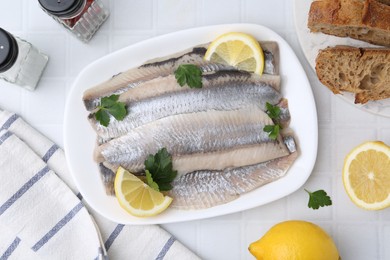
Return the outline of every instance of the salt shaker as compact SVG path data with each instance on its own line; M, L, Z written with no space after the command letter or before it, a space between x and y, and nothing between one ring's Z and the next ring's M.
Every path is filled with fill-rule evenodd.
M55 20L61 24L67 29L84 42L88 42L107 18L109 15L109 9L99 0L38 0L43 10L47 13Z
M29 90L34 90L45 68L48 61L48 56L42 53L35 47L32 44L13 35L1 28L0 29L0 78L6 81L23 87Z

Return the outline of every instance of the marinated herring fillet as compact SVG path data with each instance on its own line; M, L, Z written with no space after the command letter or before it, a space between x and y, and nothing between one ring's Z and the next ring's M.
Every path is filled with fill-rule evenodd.
M86 109L90 111L96 108L100 102L100 98L114 94L120 94L131 88L136 87L139 83L150 80L159 76L166 76L172 74L175 69L181 64L187 63L199 65L205 64L208 62L203 60L205 49L196 47L191 49L165 57L162 60L158 59L150 61L145 64L138 67L130 69L126 71L113 76L112 78L98 85L88 89L84 92L83 99Z
M95 161L100 162L106 161L113 165L119 165L134 173L141 172L145 169L143 164L148 154L155 154L161 147L165 147L172 156L174 168L180 173L185 173L193 171L204 165L208 165L206 169L221 169L257 163L287 155L288 151L284 144L278 139L274 141L269 138L268 133L263 131L264 125L273 125L272 121L264 111L257 107L251 107L246 109L227 111L212 111L170 116L141 126L130 131L125 135L108 142L96 148Z
M238 174L242 172L245 172L247 177L254 178L251 182L241 184L240 188L244 185L245 189L241 189L241 194L256 188L271 181L269 177L275 177L275 178L283 176L294 161L298 155L296 151L296 145L294 139L287 134L287 137L283 138L283 141L291 154L279 158L272 161L266 161L255 166L251 165L234 168L230 168L223 170L205 170L208 165L202 165L203 170L196 170L191 173L184 174L180 177L177 177L173 184L179 186L171 191L172 194L178 193L180 190L185 189L185 185L192 185L189 180L193 180L195 178L199 178L202 183L208 183L210 179L215 180L219 178L222 182L226 181L220 176L226 176L226 173L233 171ZM114 185L115 174L118 167L106 162L99 164L102 181L107 195L115 196ZM234 159L235 157L248 156L256 157L259 155L252 153L254 149L246 149L237 149L230 153ZM193 193L191 196L188 188L188 193L184 195L183 199L173 204L180 208L185 206L178 206L184 201L191 200L187 197L198 199ZM199 161L191 161L194 159L188 156L188 162L196 165ZM233 199L238 197L236 193L234 196L230 195L227 197ZM197 203L205 206L207 202L198 201ZM201 206L197 206L191 204L191 208L201 208ZM201 187L201 183L193 182L197 185ZM213 158L209 158L208 162L211 163ZM230 200L226 199L222 202L225 203ZM260 153L267 152L259 150ZM214 173L219 175L212 176ZM255 144L252 148L256 148ZM240 178L239 174L236 178ZM277 166L272 168L271 166ZM217 195L220 197L223 195ZM195 203L193 200L191 203Z
M120 95L120 101L126 103L128 112L127 116L122 120L118 121L112 116L110 116L110 124L106 127L102 125L96 119L94 114L90 114L89 119L92 126L99 136L105 139L115 138L124 135L132 129L159 119L172 115L200 112L210 110L234 110L248 106L256 105L264 110L266 102L275 105L280 101L281 97L280 93L274 89L279 89L280 83L280 76L269 76L262 77L244 72L234 71L223 71L203 76L203 87L199 89L184 88L179 86L173 75L149 81L141 88L134 88Z
M114 190L114 181L116 172L119 166L120 165L113 165L105 161L104 162L99 164L99 170L103 184L104 187L107 195L115 195ZM280 119L279 123L280 123L284 130L282 131L286 130L289 131L288 127L289 125L290 119L290 115L288 107L288 101L285 99L281 99L277 106L279 107L281 112L280 115ZM108 140L98 137L97 140L97 144L98 146L103 144L110 140ZM143 172L138 174L143 175ZM241 153L240 156L242 156ZM181 161L184 162L184 160Z
M275 105L275 106L279 107L280 111L279 119L279 123L282 127L283 128L288 128L291 118L290 112L288 106L288 100L283 98ZM96 145L99 146L115 138L104 138L98 135L96 139ZM259 106L259 105L258 101L256 104L252 104L252 105ZM270 103L272 102L266 101ZM246 105L249 106L251 105Z
M99 163L98 167L99 167L100 176L107 195L115 195L114 183L115 177L115 173L118 167L117 166L114 173L114 169L111 165L107 166L107 165L103 163Z
M139 101L145 99L170 93L173 93L181 91L187 91L190 89L184 86L182 87L178 84L174 74L162 77L158 77L149 81L141 83L136 87L128 90L121 94L120 95L119 101L127 103L134 101ZM261 76L247 72L234 70L223 70L202 74L202 88L211 87L216 84L220 85L229 83L231 81L236 82L237 84L250 82L251 83L262 83L271 85L275 90L280 91L280 75L267 75L265 74ZM192 90L202 90L196 88Z
M87 110L90 111L94 110L99 104L100 98L114 94L120 94L125 92L129 89L136 87L141 83L159 77L167 76L173 73L180 64L192 64L200 66L204 73L222 70L235 70L232 67L224 65L211 63L203 59L207 49L207 43L172 55L148 61L145 64L118 74L114 76L110 79L98 85L88 89L84 93L83 98L84 104ZM277 43L273 42L264 42L263 50L265 55L265 64L264 73L273 74L278 74L279 70L279 52Z
M174 188L168 192L168 196L173 197L172 207L179 209L200 209L207 208L223 204L238 198L240 195L253 190L261 186L276 180L284 176L299 154L296 150L294 139L290 136L283 139L289 147L291 154L275 159L257 164L234 168L229 168L217 171L213 170L202 170L191 172L176 178L172 184Z

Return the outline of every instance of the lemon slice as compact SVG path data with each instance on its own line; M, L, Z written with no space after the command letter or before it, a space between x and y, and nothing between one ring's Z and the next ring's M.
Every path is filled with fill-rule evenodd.
M244 33L232 32L221 35L210 44L205 55L205 60L232 66L236 67L237 69L256 73L260 75L263 73L264 67L264 56L263 51L260 45L256 39L252 36Z
M390 147L383 143L378 141L374 141L364 143L352 150L346 157L343 170L343 181L346 192L354 203L360 207L369 210L379 210L390 206Z
M127 171L121 167L119 167L116 174L114 186L115 190L116 196L121 207L131 214L138 217L148 217L157 215L163 211L168 208L172 201L172 198L163 195L162 193L155 190L150 187L141 180L134 175Z

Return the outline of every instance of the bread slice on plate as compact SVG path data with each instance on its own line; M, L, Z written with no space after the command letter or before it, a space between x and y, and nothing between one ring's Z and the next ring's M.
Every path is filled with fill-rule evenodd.
M368 42L374 44L386 46L390 47L390 6L376 0L319 0L312 2L309 13L308 26L311 32L320 32L341 37L348 37ZM380 0L384 2L390 2L390 0Z
M390 98L390 49L380 48L359 48L347 46L338 46L334 47L329 47L320 51L316 59L316 72L319 80L335 94L339 94L344 91L355 93L355 103L359 103L363 104L371 100L378 100Z

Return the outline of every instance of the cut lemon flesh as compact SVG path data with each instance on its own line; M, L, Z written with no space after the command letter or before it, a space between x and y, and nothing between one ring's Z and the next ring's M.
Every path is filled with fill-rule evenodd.
M343 181L346 192L354 203L360 207L369 210L379 210L390 206L390 147L382 142L376 141L370 141L362 144L351 151L346 157L343 170Z
M172 201L172 198L165 196L160 192L156 191L146 184L140 179L134 175L127 171L121 167L119 167L116 174L114 186L116 196L121 207L131 214L138 217L148 217L157 215L163 211L168 208Z
M256 39L252 36L244 33L232 32L221 35L210 44L205 55L205 60L226 65L229 65L237 68L237 69L255 73L261 75L264 69L264 56L263 51L260 45Z

